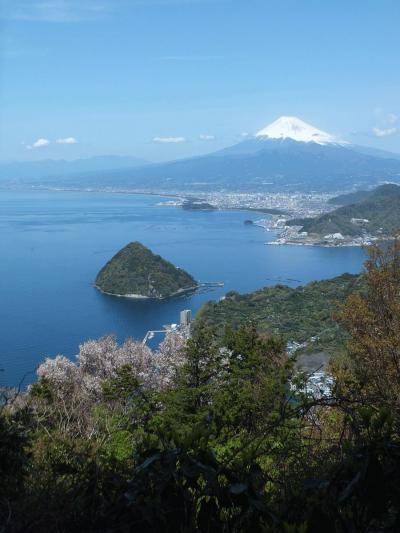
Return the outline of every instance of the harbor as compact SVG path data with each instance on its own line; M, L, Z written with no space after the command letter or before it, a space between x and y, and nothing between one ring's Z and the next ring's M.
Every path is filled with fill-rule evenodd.
M154 338L155 334L163 334L166 336L172 334L179 335L185 339L189 339L191 335L192 317L192 313L190 309L185 309L180 312L180 320L179 324L174 323L165 325L164 324L163 329L157 330L148 330L142 341L142 345L146 345L148 341Z

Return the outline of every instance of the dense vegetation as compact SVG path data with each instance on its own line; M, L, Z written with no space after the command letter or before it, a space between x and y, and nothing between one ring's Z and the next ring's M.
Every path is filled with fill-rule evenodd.
M188 199L183 202L182 207L183 209L188 210L196 210L205 211L216 210L217 208L209 203L205 201L194 199Z
M390 184L380 186L356 203L343 206L329 213L320 216L314 219L295 219L290 221L288 225L299 225L303 226L302 230L312 234L323 236L334 233L339 233L350 236L359 236L366 232L373 235L387 236L391 235L400 228L400 186ZM369 222L359 226L351 222L351 218L358 219L365 219Z
M352 294L337 318L350 337L346 353L331 368L333 383L325 392L311 387L306 376L298 372L280 339L259 332L255 323L248 323L236 330L227 329L222 340L214 337L212 330L199 328L187 345L171 336L156 354L131 340L120 347L111 337L83 344L75 364L62 357L45 361L38 369L38 380L26 394L8 395L0 406L0 530L9 533L31 532L184 533L305 533L394 532L400 529L400 266L400 248L397 242L385 252L372 247L365 277L365 293Z
M153 298L166 298L183 291L195 288L197 283L192 276L185 271L176 267L171 263L165 260L161 256L153 254L150 250L138 242L132 242L119 251L100 271L96 277L95 286L104 292L119 295L138 295Z
M204 305L196 317L196 324L204 326L212 326L221 334L227 326L235 329L250 319L256 322L259 331L271 334L278 335L286 341L294 341L298 343L308 343L307 350L315 351L322 350L331 352L338 349L344 340L344 332L335 321L333 316L338 310L339 305L351 294L362 289L362 277L349 274L344 274L333 279L313 282L301 287L293 288L283 285L268 287L249 294L240 294L236 292L229 292L224 299L217 302L211 301Z
M339 206L349 205L357 203L366 198L372 191L361 190L350 193L342 194L329 199L327 203L332 205Z

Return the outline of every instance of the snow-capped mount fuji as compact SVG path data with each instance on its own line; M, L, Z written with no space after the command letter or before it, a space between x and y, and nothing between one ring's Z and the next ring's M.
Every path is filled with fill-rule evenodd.
M315 127L294 116L282 116L275 121L259 131L255 134L255 138L268 139L290 139L299 142L314 142L321 145L334 144L344 144L343 141L340 141L330 134L318 129Z
M295 117L278 117L278 119L249 138L232 146L207 155L141 167L75 176L68 176L64 181L54 174L52 181L67 187L108 187L149 191L199 192L214 191L272 192L317 191L333 192L348 190L355 187L364 189L386 181L400 182L400 160L394 157L374 155L364 149L338 140L335 136L318 129Z
M227 148L221 150L216 154L223 155L235 155L254 154L263 151L282 151L293 150L297 152L315 150L318 146L323 147L350 147L349 143L338 138L332 134L325 132L306 122L294 116L281 116L273 122L241 142Z

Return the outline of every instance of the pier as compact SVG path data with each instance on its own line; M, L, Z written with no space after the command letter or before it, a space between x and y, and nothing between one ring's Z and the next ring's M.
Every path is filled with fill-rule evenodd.
M142 345L146 345L147 341L152 338L153 338L154 334L159 333L166 333L170 330L164 329L162 330L149 330L146 334L144 338L143 337Z
M189 339L191 334L191 330L192 316L190 309L185 309L180 312L180 324L172 324L164 325L163 329L157 330L149 330L146 334L142 341L142 346L146 345L147 341L153 338L156 333L163 333L166 335L171 333L175 333L185 338L185 339Z

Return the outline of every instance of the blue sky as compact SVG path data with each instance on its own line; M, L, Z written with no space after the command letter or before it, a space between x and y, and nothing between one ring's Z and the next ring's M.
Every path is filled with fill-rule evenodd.
M294 115L342 138L352 142L400 152L400 2L396 0L55 0L0 0L1 34L0 94L1 112L1 159L73 158L103 154L133 155L155 161L189 156L212 151L239 141L243 133L253 133L281 115Z

